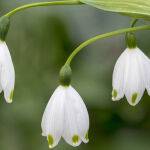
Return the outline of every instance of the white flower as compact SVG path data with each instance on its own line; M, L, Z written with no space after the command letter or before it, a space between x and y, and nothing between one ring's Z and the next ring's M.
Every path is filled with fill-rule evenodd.
M51 148L55 147L58 143L61 137L63 137L67 143L75 147L76 146L80 145L81 142L87 143L88 141L89 120L89 116L85 105L82 99L75 89L71 86L59 86L54 92L49 101L44 112L41 125L42 129L42 135L47 137L49 148Z
M11 103L12 101L14 88L15 76L14 68L10 54L10 53L6 44L4 41L0 41L0 92L4 91L4 95L6 102Z
M140 100L146 88L150 96L150 61L148 57L138 48L137 47L132 49L131 48L127 48L121 55L118 59L115 66L113 74L113 83L112 100L117 101L115 100L119 100L125 96L123 95L125 95L130 105L135 106Z

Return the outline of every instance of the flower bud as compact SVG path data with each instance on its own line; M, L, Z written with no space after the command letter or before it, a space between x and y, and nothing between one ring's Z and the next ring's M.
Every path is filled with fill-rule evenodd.
M6 35L7 35L10 23L10 21L9 17L4 16L0 18L0 39L1 41L5 41Z
M59 77L60 84L64 86L69 86L71 82L71 78L72 72L71 67L69 65L65 65L61 68L60 72Z

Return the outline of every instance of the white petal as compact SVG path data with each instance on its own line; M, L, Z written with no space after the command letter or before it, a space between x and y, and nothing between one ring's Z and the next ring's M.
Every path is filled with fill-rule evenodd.
M0 83L0 93L1 93L3 89L2 88L1 81ZM1 69L2 71L1 63L0 65L0 80L1 78Z
M147 70L146 79L147 79L146 82L146 87L148 95L150 96L150 70ZM150 68L150 63L146 65L148 66L145 67L146 70L146 68Z
M139 48L139 56L141 60L141 67L143 74L143 76L145 84L145 88L146 88L149 95L150 95L150 60Z
M1 85L4 92L4 96L7 102L10 103L12 102L14 88L15 76L14 68L10 54L10 53L7 46L5 42L1 42L0 40L0 56L1 72L1 77L0 75L1 81Z
M124 94L124 75L126 66L128 66L128 60L127 62L128 56L128 55L127 51L124 51L120 56L117 61L114 68L113 75L113 80L112 84L113 88L112 95L112 100L114 101L121 100L119 99L123 98Z
M145 88L145 84L143 74L143 72L141 68L142 63L140 59L140 55L139 54L138 49L133 50L129 50L127 49L129 56L129 61L128 59L129 64L128 66L130 67L126 68L125 73L125 78L124 82L125 88L125 95L130 105L135 106L140 100L143 95Z
M147 61L145 61L143 66L144 74L145 83L148 94L149 96L150 94L150 60L146 62Z
M64 113L64 109L65 91L66 91L65 87L59 86L54 92L49 101L44 112L41 125L42 129L42 135L45 136L49 137L49 147L51 148L55 147L58 143L61 137L63 131Z
M65 123L63 136L66 142L73 146L77 146L80 145L82 139L86 144L88 141L87 136L86 136L89 129L89 118L87 110L85 105L82 99L79 94L75 91L75 89L70 86L67 89L66 93L65 110Z

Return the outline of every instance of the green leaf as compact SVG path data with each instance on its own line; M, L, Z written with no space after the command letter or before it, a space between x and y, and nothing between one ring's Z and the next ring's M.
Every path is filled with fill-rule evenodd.
M150 0L80 0L81 2L95 7L103 10L109 11L116 12L130 16L135 18L139 18L150 19Z

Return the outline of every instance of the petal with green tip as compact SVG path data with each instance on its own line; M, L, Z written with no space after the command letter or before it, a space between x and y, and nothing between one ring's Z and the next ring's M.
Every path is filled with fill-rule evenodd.
M1 71L1 78L0 82L3 90L4 91L4 95L6 102L11 103L12 101L13 92L12 92L14 88L15 80L15 73L13 64L9 50L5 42L0 41L0 55Z
M48 143L49 147L49 148L53 148L54 142L53 136L52 135L48 135L47 138Z

